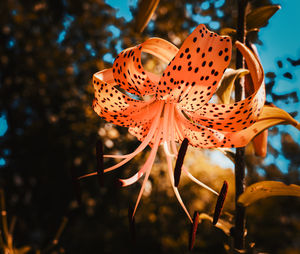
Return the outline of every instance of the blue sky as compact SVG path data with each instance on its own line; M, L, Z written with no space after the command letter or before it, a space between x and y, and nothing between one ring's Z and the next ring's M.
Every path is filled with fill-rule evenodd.
M279 94L284 94L288 92L296 91L300 99L300 66L296 67L291 67L290 63L286 61L287 56L293 59L293 60L300 59L300 33L299 20L300 0L283 0L281 1L273 1L273 3L281 5L281 9L272 17L267 27L260 30L260 37L264 44L262 46L258 46L258 49L265 72L271 71L275 71L278 77L274 91ZM287 171L288 163L289 163L284 157L280 155L276 158L272 155L268 155L264 162L265 164L274 163L279 166L283 172ZM292 135L295 141L300 141L300 133L293 126L280 126L278 126L279 130L284 131ZM288 105L280 104L276 105L290 112L295 111L299 112L300 106L300 102L299 102ZM274 147L279 150L281 149L280 134L278 134L269 140ZM287 79L282 76L283 73L290 70L294 76L292 80ZM283 60L283 68L281 69L277 66L276 61L278 60ZM300 122L300 114L295 118Z

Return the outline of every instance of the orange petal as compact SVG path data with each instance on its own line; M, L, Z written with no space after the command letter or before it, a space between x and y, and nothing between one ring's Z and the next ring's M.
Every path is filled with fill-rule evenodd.
M148 72L144 70L141 60L141 53L146 52L154 55L158 57L164 61L169 62L174 56L178 50L175 46L168 42L159 38L152 38L137 46L130 48L126 49L119 54L115 60L113 66L113 73L114 81L123 89L131 93L136 95L143 96L149 94L154 94L159 78L159 77L154 74Z
M195 147L204 148L208 148L217 147L221 145L224 140L226 141L224 134L215 130L200 126L193 123L184 117L181 113L177 111L176 118L177 123L178 125L181 129L181 133L183 133L184 137L188 139L189 140L189 144Z
M107 69L96 73L93 77L93 83L95 91L95 98L93 103L93 107L96 113L107 121L118 125L127 127L132 126L139 125L144 122L148 120L154 115L149 110L145 109L152 101L147 102L136 100L129 97L118 90L114 87L115 83L114 84L112 73L112 69ZM147 110L143 115L136 113Z
M208 102L215 91L218 83L221 78L225 68L229 64L231 56L231 41L229 37L220 36L207 30L205 26L201 23L184 42L179 51L164 72L163 76L160 81L157 91L157 98L162 99L168 99L171 101L176 101L181 100L179 104L183 108L189 110L195 110L200 108L204 103Z
M284 111L276 107L265 106L262 111L262 113L259 118L258 121L249 127L247 129L232 133L222 133L225 135L227 142L221 146L224 147L242 147L247 145L253 138L264 130L278 124L291 124L295 126L300 131L300 124L287 113Z
M233 132L245 129L256 121L264 105L265 98L264 75L262 67L256 56L247 47L240 43L236 43L237 47L245 57L250 72L254 87L253 93L245 99L235 103L229 104L220 104L206 103L201 109L196 112L187 112L187 115L194 121L204 126L220 131Z

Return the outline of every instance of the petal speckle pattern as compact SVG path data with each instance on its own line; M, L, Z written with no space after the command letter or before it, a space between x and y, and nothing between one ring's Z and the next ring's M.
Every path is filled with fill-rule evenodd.
M149 145L151 149L150 154L142 168L130 178L120 180L122 186L127 186L144 177L141 189L132 216L134 216L151 170L158 148L162 144L167 158L168 172L173 189L178 200L191 222L192 219L181 198L177 188L174 183L172 160L178 156L177 143L181 143L184 139L191 146L202 148L231 147L239 147L247 145L251 138L239 138L247 135L254 136L252 127L258 119L265 102L264 74L261 64L252 52L243 44L236 42L235 45L245 58L254 86L253 93L241 101L231 104L215 104L210 101L231 59L232 45L230 37L226 36L220 36L208 30L202 23L186 39L180 49L168 42L159 38L152 38L137 46L125 50L118 55L111 69L107 69L94 74L93 83L95 91L95 97L93 105L95 112L105 120L120 126L128 127L130 133L138 138L142 142L135 151L126 155L115 155L105 157L122 158L121 162L103 171L107 172L113 170L125 164ZM161 77L145 70L141 61L141 52L152 54L168 64ZM193 177L183 165L183 172L196 183L217 195L218 193ZM146 96L151 96L151 100L142 100ZM94 173L82 177L94 175Z

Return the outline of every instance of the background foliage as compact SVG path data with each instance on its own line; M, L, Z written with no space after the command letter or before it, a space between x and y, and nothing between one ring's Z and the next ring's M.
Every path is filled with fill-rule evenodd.
M89 178L82 182L83 207L77 208L71 177L71 170L79 175L92 171L96 165L94 144L99 136L103 139L106 153L129 153L138 143L125 129L113 126L98 118L91 108L93 93L90 76L97 71L112 66L108 56L115 57L120 49L137 44L152 36L157 36L168 40L179 46L195 26L200 15L211 27L218 31L222 27L235 27L236 12L234 0L227 0L223 5L218 1L173 1L161 0L153 18L142 34L134 31L134 21L128 22L122 18L118 18L114 9L101 0L65 1L25 1L7 0L0 3L1 24L0 71L0 114L6 118L8 125L7 131L0 139L0 157L5 160L0 169L0 185L5 190L9 221L16 215L17 221L14 232L14 243L17 248L28 244L33 250L44 249L51 242L63 216L67 214L71 218L57 246L47 253L126 253L141 250L145 253L187 253L189 223L174 197L165 174L164 157L158 157L151 178L151 184L144 196L136 218L137 243L132 244L128 230L127 208L135 202L139 184L121 190L115 186L115 178L127 176L136 170L145 157L145 153L120 170L105 177L105 184L100 189L96 178ZM299 200L295 198L271 198L256 203L247 210L248 243L255 242L257 249L272 253L298 253L300 246L300 233ZM254 156L249 146L247 156L248 184L265 179L299 184L299 146L290 134L284 132L280 139L281 149L269 145L269 153L276 157L281 153L289 163L288 172L283 172L275 163L262 164L263 159ZM221 187L223 180L229 180L230 192L225 208L226 212L233 213L233 174L231 169L224 169L210 161L208 152L190 150L188 160L189 166L198 178L217 189ZM195 249L195 253L226 253L230 240L222 231L211 226L210 222L204 221L199 227ZM191 211L198 210L212 215L215 197L184 179L181 188L183 198ZM278 78L275 71L267 74L267 92L274 103L281 102L288 104L298 100L297 94L278 95L272 90ZM283 61L289 61L294 67L285 72L285 78L292 78L293 68L299 68L299 59L282 59L277 63L280 69ZM145 58L145 64L159 73L161 67L151 60ZM251 1L252 7L266 5L269 1ZM249 39L260 44L259 34L255 33ZM132 5L133 18L138 14L137 5ZM273 128L270 135L276 134L280 129ZM107 160L106 166L113 164L114 160ZM209 8L203 9L204 2ZM226 218L230 219L230 215L224 214Z

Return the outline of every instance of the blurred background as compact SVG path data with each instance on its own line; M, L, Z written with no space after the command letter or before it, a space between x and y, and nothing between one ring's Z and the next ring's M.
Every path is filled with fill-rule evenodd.
M78 208L72 181L72 172L78 176L94 171L96 166L95 145L97 138L103 139L105 154L126 153L132 152L139 142L123 128L112 125L99 118L92 110L93 90L91 80L93 73L112 66L113 60L121 50L140 43L152 36L164 38L179 47L191 31L200 23L204 23L213 31L220 33L222 28L228 27L235 28L237 15L236 0L199 0L173 1L161 0L150 22L142 33L136 31L138 13L140 8L137 0L72 0L46 0L32 1L6 0L0 2L0 160L0 186L5 192L8 219L9 223L16 219L13 235L15 247L31 246L31 253L68 253L187 253L189 222L176 200L167 177L164 156L158 155L145 192L136 215L136 242L132 243L129 232L127 212L129 205L134 205L141 183L120 190L115 184L115 179L132 175L144 161L149 151L145 151L132 161L115 172L105 175L103 188L98 186L97 178L88 178L81 182L83 204ZM298 16L300 5L298 0L280 1L250 1L253 8L273 3L282 7L259 32L250 33L248 40L256 44L266 75L267 100L291 113L298 120L299 102L300 54ZM247 245L255 244L257 252L287 254L300 253L300 199L290 197L267 198L247 208ZM300 160L299 134L292 127L278 126L269 130L268 155L264 158L255 156L251 144L247 148L247 185L261 180L279 180L289 184L300 184L299 170ZM233 163L219 151L199 150L189 148L186 164L198 179L218 190L226 179L229 183L229 194L225 205L223 218L231 222L234 209L234 198ZM208 220L204 220L199 226L194 253L226 253L232 239L220 229L213 227ZM212 215L217 198L183 177L180 189L183 198L190 212L197 210ZM63 216L69 216L69 221L56 246L47 249L60 225ZM164 70L155 59L145 58L144 65L158 73ZM104 165L112 165L116 162L109 158Z

